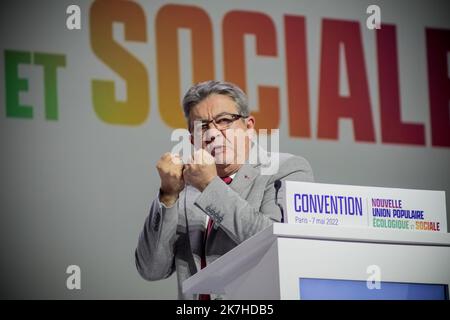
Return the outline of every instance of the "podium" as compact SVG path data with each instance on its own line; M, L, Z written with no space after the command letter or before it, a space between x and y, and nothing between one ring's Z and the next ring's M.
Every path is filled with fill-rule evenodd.
M450 234L418 231L405 231L367 228L363 227L338 227L329 226L273 223L273 225L245 241L188 279L183 282L183 291L188 294L199 293L225 294L225 299L239 299L272 300L287 299L291 300L304 299L341 299L352 298L352 292L362 299L399 299L395 294L401 292L401 297L415 299L448 299L448 289L450 285ZM414 296L414 291L426 296ZM361 289L367 290L360 295Z

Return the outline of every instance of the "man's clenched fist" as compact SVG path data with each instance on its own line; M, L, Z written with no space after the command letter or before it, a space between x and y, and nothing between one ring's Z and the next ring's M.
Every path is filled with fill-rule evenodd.
M182 191L185 185L185 182L183 178L183 164L179 155L168 153L164 153L156 165L156 167L160 176L161 184L160 202L163 202L166 206L170 206L174 204L178 198L179 193Z
M199 191L203 191L206 187L217 175L215 160L210 153L203 149L200 149L194 152L193 158L189 163L185 165L183 173L185 182L193 186L199 190Z

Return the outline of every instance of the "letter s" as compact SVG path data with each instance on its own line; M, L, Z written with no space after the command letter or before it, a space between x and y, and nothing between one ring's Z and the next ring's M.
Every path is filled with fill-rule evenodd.
M92 4L90 15L90 26L91 46L96 56L126 81L127 95L126 101L115 101L115 85L113 81L107 80L92 80L92 91L94 110L100 119L110 124L137 125L145 121L149 112L149 83L145 66L124 48L114 41L112 29L113 23L120 22L124 24L125 40L143 42L147 41L145 14L139 4L129 1L103 1L97 0Z

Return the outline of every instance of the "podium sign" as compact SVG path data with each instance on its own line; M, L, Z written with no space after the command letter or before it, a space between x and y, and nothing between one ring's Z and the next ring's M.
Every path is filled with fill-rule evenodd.
M448 289L450 285L450 234L442 232L415 232L389 229L360 227L329 227L321 225L291 224L276 223L240 244L185 281L182 289L185 294L209 293L220 294L227 299L275 300L280 299L414 299L448 299ZM374 281L380 282L376 288L366 285ZM374 270L380 270L375 279Z
M439 191L359 186L289 181L285 181L285 203L287 223L311 225L350 226L366 227L379 229L402 230L437 232L447 232L445 192Z

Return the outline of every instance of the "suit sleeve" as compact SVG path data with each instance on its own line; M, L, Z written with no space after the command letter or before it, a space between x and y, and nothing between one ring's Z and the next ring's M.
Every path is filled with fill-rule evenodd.
M138 272L143 278L150 281L163 279L168 277L175 271L174 260L174 246L177 236L176 231L178 220L178 200L172 207L167 207L159 201L159 195L151 204L150 212L145 221L144 227L139 237L138 244L135 253L135 261Z
M274 175L268 180L260 208L254 208L244 199L240 195L230 188L217 176L203 191L197 199L195 204L213 219L216 224L218 224L233 241L238 244L266 228L275 222L281 222L281 217L280 210L275 201L275 189L273 184L275 180L304 181L311 182L314 180L311 166L304 158L292 156L281 165L278 173ZM278 196L279 203L284 203L283 195L281 191Z

